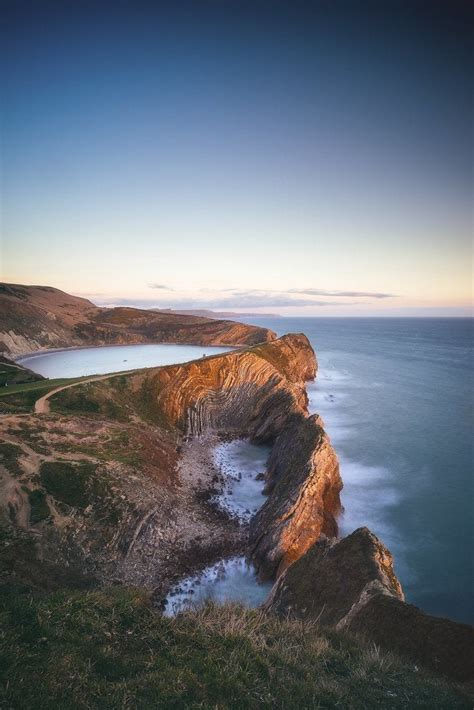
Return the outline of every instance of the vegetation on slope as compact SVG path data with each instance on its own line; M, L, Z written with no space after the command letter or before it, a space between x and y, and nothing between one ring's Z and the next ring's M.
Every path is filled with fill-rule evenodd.
M60 590L46 596L27 588L5 586L0 588L0 610L3 632L0 639L0 706L39 710L52 708L254 708L469 708L469 702L457 689L341 634L320 630L316 625L278 619L233 605L210 606L169 619L154 611L141 593L121 588L85 592Z
M80 381L88 378L84 377L77 378L66 378L46 379L8 386L0 388L0 413L20 413L33 411L35 403L38 399L52 390L58 387Z

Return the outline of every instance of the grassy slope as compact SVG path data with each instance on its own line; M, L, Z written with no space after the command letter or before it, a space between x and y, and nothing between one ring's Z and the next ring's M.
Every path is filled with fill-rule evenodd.
M14 413L31 412L37 399L58 387L88 378L82 377L78 378L69 378L43 379L36 381L12 385L0 388L0 413Z
M365 645L361 645L341 634L319 630L315 625L280 620L232 605L212 606L171 619L154 612L140 592L125 589L85 592L60 590L46 596L30 590L0 586L0 612L3 632L0 637L0 707L17 708L151 708L470 708L470 703L457 690Z

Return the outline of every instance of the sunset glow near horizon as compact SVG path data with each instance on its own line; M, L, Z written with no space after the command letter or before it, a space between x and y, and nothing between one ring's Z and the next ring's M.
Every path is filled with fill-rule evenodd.
M1 280L54 286L104 305L212 309L305 316L349 315L471 315L472 288L472 135L470 17L467 3L375 2L287 2L184 2L179 4L117 1L113 3L2 3L3 22L2 201Z

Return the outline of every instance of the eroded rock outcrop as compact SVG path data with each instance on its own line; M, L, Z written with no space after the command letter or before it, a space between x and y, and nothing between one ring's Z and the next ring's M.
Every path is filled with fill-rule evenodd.
M346 618L364 595L375 593L389 594L403 600L403 592L393 569L393 559L386 547L366 528L360 528L347 537L340 540L323 537L295 562L278 578L266 603L267 609L280 615L302 618L318 618L321 624L337 625Z
M337 458L317 415L308 417L298 413L290 417L275 441L268 464L266 490L270 495L251 523L250 536L251 555L262 578L271 578L280 574L293 562L303 555L322 534L337 535L337 526L335 516L340 508L339 493L342 487Z
M315 377L317 369L316 358L307 337L301 334L289 334L275 341L242 351L213 357L200 361L131 376L131 385L137 393L146 391L169 421L191 435L199 435L208 430L221 431L233 437L248 437L257 442L271 441L273 445L268 467L266 491L270 496L252 523L250 534L251 555L263 577L271 577L280 573L311 546L321 534L334 535L338 532L335 517L340 508L339 493L342 485L336 456L318 416L308 416L305 382Z
M305 382L316 375L317 363L309 341L303 334L290 334L269 343L180 365L149 369L72 388L59 393L50 400L53 409L80 409L85 400L105 415L119 405L120 412L131 417L139 416L161 426L176 427L186 436L199 436L209 432L220 433L233 438L248 437L257 442L271 442L273 446L269 462L266 485L269 497L250 528L250 551L262 576L273 577L300 556L324 533L334 535L337 530L335 515L339 508L339 492L342 486L336 456L317 416L308 416Z

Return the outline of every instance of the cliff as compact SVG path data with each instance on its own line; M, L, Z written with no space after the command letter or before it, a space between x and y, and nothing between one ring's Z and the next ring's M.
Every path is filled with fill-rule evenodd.
M249 551L262 577L271 577L282 572L290 563L302 555L323 533L335 535L337 531L335 516L340 507L339 492L342 486L336 455L317 417L308 415L305 381L315 376L317 367L314 353L306 337L301 334L290 334L272 342L241 351L214 356L186 364L140 371L127 375L124 397L113 388L113 379L72 388L52 398L52 406L64 410L79 407L85 392L103 412L111 411L112 401L128 416L145 416L148 421L176 427L188 436L202 435L209 432L220 433L233 438L248 437L256 442L272 442L272 450L268 466L266 489L269 494L267 501L251 523Z
M337 457L317 416L308 417L302 411L288 417L285 425L279 433L272 448L267 468L266 492L270 495L250 523L250 554L262 578L271 578L279 575L293 562L303 555L322 533L329 535L337 535L336 515L340 509L339 493L342 487Z
M278 578L265 604L266 610L280 616L317 621L321 624L358 634L388 651L396 652L414 662L459 681L472 681L474 677L474 630L469 626L426 614L419 609L405 602L400 584L394 572L392 555L368 528L361 528L342 540L322 538Z
M11 357L41 349L116 344L172 342L205 345L250 345L275 339L275 334L267 329L226 320L220 320L130 308L99 308L86 299L73 296L51 287L39 286L28 286L3 283L0 287L0 351Z
M403 593L399 582L393 570L393 558L387 548L366 528L360 528L347 537L340 540L324 537L313 545L278 578L265 604L265 608L279 615L297 618L313 618L326 625L337 625L349 615L355 604L372 589L403 599Z
M288 507L287 523L272 529L272 541L282 555L289 546L295 555L302 547L298 522L306 526L305 546L318 537L323 517L334 530L333 510L325 507L337 497L340 484L335 456L319 425L307 415L305 381L316 374L316 359L306 336L294 334L263 344L179 365L146 369L78 383L50 395L51 416L26 418L3 420L9 444L19 446L16 476L4 472L4 510L26 529L31 528L31 500L43 496L45 521L33 524L46 555L63 565L65 553L92 574L106 580L118 576L153 588L173 578L179 568L184 574L198 561L212 560L224 553L243 552L247 534L206 502L216 491L216 475L206 438L222 435L228 438L248 437L280 446L288 437L299 443L302 457L316 464L300 471L293 482L300 494L278 502L283 511ZM63 483L84 475L80 504L52 482L47 465L43 482L44 463L58 462L52 473ZM322 449L333 465L324 469L324 483L318 484ZM290 462L285 460L281 478L292 477ZM318 437L307 436L306 429L317 427ZM82 459L93 466L87 470L81 468ZM278 487L269 496L275 500Z

